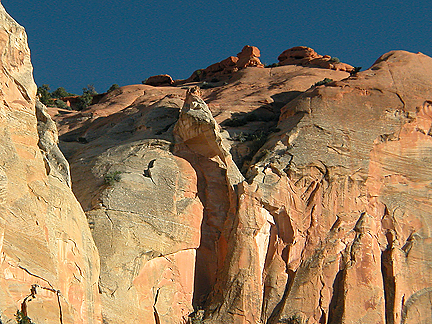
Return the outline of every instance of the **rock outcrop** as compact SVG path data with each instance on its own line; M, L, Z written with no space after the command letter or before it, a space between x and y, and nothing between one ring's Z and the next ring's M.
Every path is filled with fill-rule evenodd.
M161 74L163 75L158 75L152 76L147 79L144 82L143 80L143 84L154 86L168 86L173 85L174 82L170 75L165 74Z
M278 127L282 130L273 136L255 157L249 173L249 185L243 185L239 195L244 208L238 207L236 226L225 228L226 232L232 233L225 264L226 272L220 277L219 296L208 304L207 322L270 323L297 321L312 323L419 323L429 316L430 262L429 234L431 205L426 197L431 180L429 166L423 162L430 153L430 102L426 100L432 95L429 76L432 71L432 59L424 55L398 51L385 54L368 70L353 78L309 90L283 107Z
M0 321L7 323L15 321L14 315L19 309L37 323L101 323L100 303L97 284L99 275L99 257L90 232L85 215L70 188L68 164L57 147L57 131L54 123L48 115L44 106L36 102L36 86L33 80L30 53L24 28L18 25L0 5L0 51L2 68L0 74L0 122L1 126L0 145Z
M254 67L263 68L264 66L259 59L260 55L260 51L257 47L253 46L245 45L242 50L236 57L231 56L221 61L222 62L215 63L207 67L207 68L195 71L185 82L196 81L213 81L217 82L225 80L231 78L233 73L248 67Z
M202 307L217 284L218 275L223 269L226 238L222 234L226 223L234 221L237 208L237 186L245 180L230 153L237 145L256 146L257 142L249 139L244 142L230 138L240 131L238 126L225 126L223 131L218 124L226 120L236 121L232 114L238 111L245 113L262 106L264 102L278 115L278 110L297 95L325 77L339 79L349 76L345 72L289 66L277 68L270 74L264 69L246 69L241 72L242 83L236 81L229 87L201 90L196 87L188 90L185 98L183 89L173 87L164 88L141 85L123 87L110 93L98 104L90 107L85 111L60 114L54 109L50 109L59 124L61 146L70 161L74 190L89 218L93 234L101 256L101 286L104 320L111 324L126 321L138 321L145 316L149 323L183 323L195 307ZM267 128L268 120L265 113L257 113L257 118L245 121L240 129L253 131L255 127ZM274 89L249 95L250 102L239 102L234 93L247 97L253 89L248 83L268 88L273 85ZM215 118L204 99L220 109ZM239 159L252 152L248 150L240 150ZM223 88L222 96L214 97L214 93ZM285 82L287 73L292 76L290 82Z
M114 91L88 110L57 116L61 145L71 164L73 188L88 217L101 257L100 282L104 320L109 323L139 321L145 318L148 323L184 323L188 321L210 323L425 323L431 312L430 242L431 206L429 200L432 177L430 168L432 111L432 59L424 55L398 51L385 54L369 69L350 76L348 67L335 67L328 57L322 57L308 49L299 48L281 60L287 64L269 69L239 69L227 83L208 89L191 88L186 91L177 87L157 88L145 85L127 86ZM223 66L236 67L238 58L228 58ZM324 78L332 78L334 82L316 86Z
M279 64L280 66L289 65L298 65L314 67L319 67L323 68L349 72L354 70L354 67L345 63L340 62L338 58L333 58L328 55L323 56L318 54L311 48L304 46L298 46L286 50L278 56Z

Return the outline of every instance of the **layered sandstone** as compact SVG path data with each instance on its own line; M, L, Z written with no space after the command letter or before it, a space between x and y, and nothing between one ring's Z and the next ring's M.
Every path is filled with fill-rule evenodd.
M269 119L261 117L271 114L270 123L275 123L274 117L282 106L300 93L326 77L341 79L349 75L343 72L290 66L277 68L270 74L264 69L246 69L240 72L239 79L221 88L201 90L192 87L185 96L185 90L175 87L154 87L143 85L122 87L107 95L100 103L80 112L51 110L59 125L61 146L71 163L74 192L88 215L93 234L101 256L101 286L104 320L109 323L119 323L123 321L138 321L145 317L149 323L184 323L196 307L202 307L215 287L218 275L223 269L226 238L221 236L225 222L234 221L237 208L236 187L245 180L236 164L256 149L256 141L241 142L234 137L242 131L254 132L256 127L268 127ZM218 124L226 120L234 120L237 113L248 113L264 104L269 108L241 126L224 126L224 131ZM242 146L235 160L230 153L238 146ZM245 102L236 97L240 94L242 98L249 96L250 101ZM286 82L286 74L292 75L290 82ZM259 92L253 89L258 86L264 89ZM218 90L222 90L220 96L215 96Z
M16 310L21 310L37 323L101 323L100 303L97 284L99 275L99 257L90 232L85 215L71 190L68 164L57 146L57 131L44 106L36 101L36 86L33 80L30 56L25 30L14 21L0 4L0 50L1 54L0 91L0 122L1 126L0 145L0 319L4 323L14 322Z
M232 236L227 245L233 248L226 256L225 273L220 277L218 293L208 304L208 322L269 323L299 321L313 323L420 323L430 315L430 261L429 234L431 205L427 197L431 180L429 167L425 162L430 154L430 107L432 59L424 55L398 51L385 54L368 70L355 77L307 91L284 107L278 125L281 131L273 136L255 157L249 173L249 184L241 187L239 199L246 207L238 209L237 226L226 226L224 233Z
M306 54L285 65L268 69L241 69L224 84L207 89L137 85L120 88L107 95L101 102L82 112L63 112L57 119L61 135L61 146L71 163L73 188L88 217L101 257L101 287L104 321L114 323L146 319L146 323L184 323L189 320L207 323L424 323L430 315L430 221L431 207L429 202L431 173L427 162L430 158L432 59L424 55L398 51L385 54L369 69L356 75L311 63L315 58L328 62L331 57L321 57L302 47ZM336 81L320 86L314 85L326 77ZM227 66L233 66L235 59L228 59Z
M304 46L298 46L286 50L278 56L279 65L298 65L314 67L318 67L336 70L349 72L354 70L354 67L348 64L340 62L338 58L333 58L328 55L320 55L311 48Z
M260 55L260 50L256 47L247 45L243 47L242 51L237 54L237 56L231 56L219 62L213 64L204 69L201 69L194 72L186 81L213 81L217 82L231 78L234 73L240 70L244 69L248 67L254 67L263 68L264 66L259 59Z

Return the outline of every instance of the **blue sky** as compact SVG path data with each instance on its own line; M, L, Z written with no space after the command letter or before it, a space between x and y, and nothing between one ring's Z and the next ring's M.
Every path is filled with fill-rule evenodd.
M429 16L431 10L429 1L419 1L413 2L393 0L355 1L348 0L260 1L231 0L205 1L134 0L124 1L77 0L73 1L38 1L2 0L3 5L12 17L25 27L28 34L36 84L49 84L52 90L62 86L71 92L80 94L87 84L93 84L100 93L107 90L112 83L123 85L139 83L151 75L166 73L177 79L186 78L196 69L204 68L231 55L236 55L244 45L256 45L261 51L261 61L268 64L277 62L277 56L286 49L300 45L312 47L320 54L334 56L351 65L367 68L381 55L391 50L400 49L432 55L432 21Z

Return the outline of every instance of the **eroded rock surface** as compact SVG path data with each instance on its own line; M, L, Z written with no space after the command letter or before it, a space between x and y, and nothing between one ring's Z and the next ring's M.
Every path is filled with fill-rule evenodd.
M348 72L353 71L354 67L348 64L340 62L338 58L333 58L328 55L320 55L311 48L304 46L298 46L286 50L278 56L279 64L283 66L284 65L300 65L305 66L318 67Z
M428 244L431 205L426 197L432 179L428 165L422 162L431 152L429 148L430 104L426 99L432 96L429 76L432 70L432 59L424 55L398 51L385 54L368 70L355 77L307 91L283 107L279 125L281 131L270 140L255 157L249 175L252 191L246 185L241 197L251 207L247 208L248 217L242 217L242 207L238 213L238 227L225 229L230 233L235 232L228 244L234 248L226 260L227 269L221 290L223 297L210 302L208 310L208 322L253 322L274 323L298 319L310 323L417 323L425 320L429 313L430 259ZM241 229L250 228L251 224L255 224L250 234L243 234L250 244L238 244ZM251 268L242 267L233 260L242 260L243 254ZM249 279L239 280L246 272ZM262 308L250 307L262 303ZM261 240L261 245L252 243ZM264 263L259 261L265 255Z
M186 81L210 81L217 82L226 80L232 77L234 73L240 70L244 69L248 67L254 67L263 68L264 66L259 59L260 55L260 50L256 47L247 45L243 47L242 51L237 54L237 56L231 56L219 62L213 64L204 69L201 69L194 72Z
M282 59L287 65L265 69L243 69L234 74L228 82L200 90L192 84L188 90L172 87L156 88L144 85L128 86L113 91L99 103L82 112L63 112L57 118L62 148L70 160L74 192L86 211L101 257L102 270L100 280L105 321L109 323L145 319L150 323L186 323L189 317L207 323L381 323L425 323L430 313L430 214L430 159L432 59L424 55L398 51L385 54L368 70L349 76L350 69L321 66L316 59L331 65L330 58L299 48L308 53ZM224 65L234 67L238 58L228 58ZM325 85L314 85L326 77L335 80Z
M0 250L0 316L3 323L15 322L14 314L21 308L35 323L101 323L100 301L97 286L99 271L99 257L88 227L85 215L70 188L68 164L57 147L57 131L54 123L46 112L45 107L36 104L36 86L33 80L30 54L24 29L15 22L0 4L0 46L1 56L0 89ZM31 293L35 298L27 298Z

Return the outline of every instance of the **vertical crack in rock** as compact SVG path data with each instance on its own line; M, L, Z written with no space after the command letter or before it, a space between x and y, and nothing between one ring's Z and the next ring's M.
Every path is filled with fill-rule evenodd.
M291 270L287 270L288 275L288 279L286 284L284 293L281 300L280 301L274 309L272 313L266 323L267 324L274 324L279 323L280 318L282 312L284 308L289 294L293 285L296 274L297 273Z
M328 323L333 324L343 323L343 318L345 310L345 289L346 269L344 268L337 273L333 285L333 293L331 301L329 306L329 310Z
M392 258L394 235L391 230L386 233L387 241L387 248L382 252L381 263L381 268L383 279L384 292L385 302L385 312L386 324L395 324L395 294L396 286L394 270L394 266Z
M45 290L50 291L56 294L57 301L59 309L59 318L60 324L63 324L63 314L62 307L60 299L61 291L54 288L50 282L42 277L39 276L32 273L27 269L19 265L17 267L24 271L28 274L41 280L45 281L49 286L49 288L47 287L42 287L38 285L34 285L34 287L37 287Z
M154 303L153 307L154 313L155 324L159 324L161 323L160 320L158 312L156 306L158 300L160 289L159 287L156 292L155 299L154 298Z

